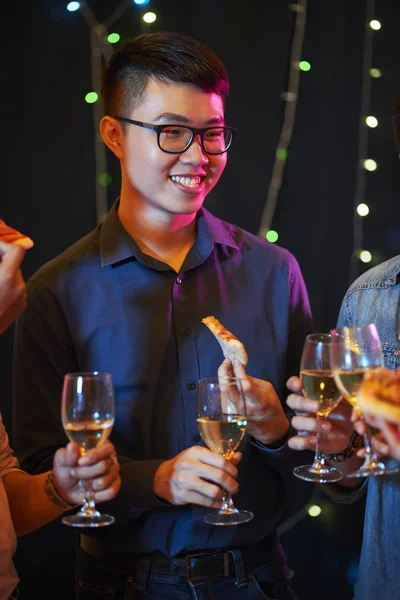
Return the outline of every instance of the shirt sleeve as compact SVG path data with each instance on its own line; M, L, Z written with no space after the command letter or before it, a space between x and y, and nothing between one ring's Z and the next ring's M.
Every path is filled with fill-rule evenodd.
M284 397L284 401L289 393L286 387L286 382L292 375L299 375L300 361L306 335L313 331L312 315L308 295L303 277L297 260L292 255L291 259L289 275L290 301L290 307L289 322L285 376L284 385Z
M51 290L46 287L31 285L28 289L28 306L17 322L15 331L13 383L14 387L14 448L23 468L29 473L40 473L52 468L54 454L57 449L66 445L68 441L61 423L61 396L64 373L80 370L68 324L61 306ZM145 511L160 503L153 491L153 481L155 472L163 460L135 461L120 455L117 440L115 442L121 469L122 488L116 498L107 504L125 520L135 518Z
M12 450L9 445L9 439L5 428L2 419L1 412L0 414L0 476L5 476L9 471L19 470L19 464L17 459L14 455Z

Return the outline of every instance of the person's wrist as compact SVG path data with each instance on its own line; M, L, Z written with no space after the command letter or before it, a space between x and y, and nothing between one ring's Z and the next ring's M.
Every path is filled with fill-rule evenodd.
M53 470L50 470L47 475L44 482L44 490L46 495L52 503L60 507L63 511L67 511L75 508L79 505L70 503L63 498L56 484Z
M353 457L363 446L363 437L355 431L351 435L348 445L342 452L329 454L324 453L324 457L332 463L341 463Z

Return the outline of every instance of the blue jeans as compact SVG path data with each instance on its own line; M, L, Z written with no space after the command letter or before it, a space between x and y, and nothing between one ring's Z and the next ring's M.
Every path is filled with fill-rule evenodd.
M170 574L151 572L147 573L145 578L141 577L139 572L133 573L123 567L107 565L107 559L94 558L81 550L79 554L76 593L76 600L168 600L242 600L298 600L291 588L286 561L284 556L247 574L243 570L241 575L237 572L237 577L222 577L206 581L186 581L185 577ZM240 572L240 554L238 568Z

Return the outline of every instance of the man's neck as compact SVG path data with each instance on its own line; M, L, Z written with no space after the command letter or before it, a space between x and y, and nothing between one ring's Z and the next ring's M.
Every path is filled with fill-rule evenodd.
M135 241L143 253L153 257L167 264L178 273L184 261L197 236L196 214L187 214L168 215L151 210L141 211L136 207L127 209L126 205L120 203L118 214L121 223Z

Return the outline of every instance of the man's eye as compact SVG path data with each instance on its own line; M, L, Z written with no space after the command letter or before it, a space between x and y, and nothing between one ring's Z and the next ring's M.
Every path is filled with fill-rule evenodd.
M162 134L168 137L177 137L175 138L181 137L185 135L185 133L183 130L174 128L170 128L166 129L163 129Z

